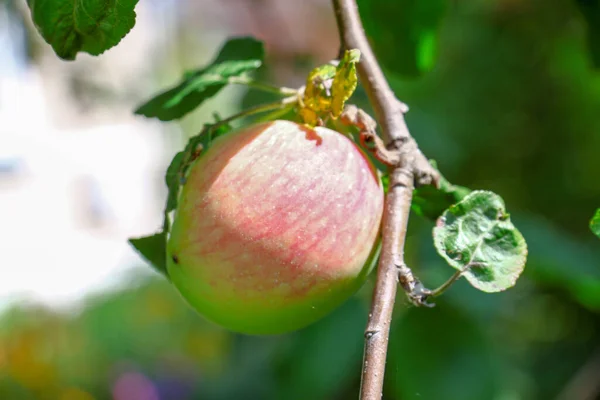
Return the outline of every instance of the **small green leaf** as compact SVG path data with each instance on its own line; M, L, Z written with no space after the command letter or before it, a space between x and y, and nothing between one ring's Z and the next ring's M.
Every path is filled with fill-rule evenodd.
M166 208L166 212L170 212L176 208L179 189L181 181L181 176L180 172L182 168L184 156L184 152L180 151L175 155L170 164L167 170L165 177L166 184L168 189L168 196Z
M439 254L455 269L464 271L463 274L471 284L478 289L485 292L498 292L513 286L523 270L526 262L527 250L526 242L520 232L515 228L506 212L504 203L501 197L491 192L483 191L473 191L461 201L444 212L438 220L433 232L435 246Z
M153 235L145 237L129 239L129 243L159 272L168 278L166 263L166 244L167 236L164 231Z
M389 174L383 174L381 177L381 181L384 191L384 193L388 193L389 189L389 181L390 179Z
M252 38L246 37L231 39L223 46L215 60L210 65L196 71L186 73L183 80L175 87L160 94L139 107L134 113L150 117L155 117L163 121L169 121L180 118L198 107L207 99L215 95L228 84L229 78L241 76L245 73L255 70L261 66L264 56L264 50L263 43Z
M118 44L121 40L134 26L136 15L134 9L139 0L27 0L34 24L46 42L50 44L58 56L66 60L74 60L78 52L86 52L92 55L98 55Z
M185 148L182 153L182 158L177 171L174 170L175 165L172 166L171 173L179 172L179 183L181 183L185 176L190 165L199 157L201 153L206 151L210 146L213 140L222 135L232 130L231 125L218 123L212 124L206 124L200 133L190 138ZM177 154L171 164L176 161Z
M356 72L356 63L358 63L360 59L360 51L356 49L346 51L342 59L336 69L336 73L333 81L331 93L332 97L331 113L334 118L338 118L342 113L345 103L351 96L354 92L357 86L358 80Z
M413 195L413 200L410 208L418 215L426 217L430 219L435 220L450 206L457 203L472 191L465 187L451 184L440 172L439 189L432 186L423 186L414 190ZM436 160L429 160L433 167L437 169Z
M600 238L600 208L598 209L597 209L595 214L591 220L590 223L590 228L594 234Z
M232 128L229 124L217 122L214 124L206 124L201 132L197 135L189 139L188 143L183 151L178 152L172 160L165 175L165 180L168 190L167 200L164 213L163 228L162 232L146 237L128 239L132 246L157 270L168 277L166 262L167 253L166 249L167 235L170 231L171 223L169 213L177 208L180 187L185 181L185 177L189 168L198 157L209 148L214 139L232 130Z
M206 124L200 133L190 138L184 150L177 153L172 160L167 170L165 177L165 181L168 188L168 193L167 202L165 210L165 229L169 230L168 220L168 213L177 207L180 186L184 183L187 171L193 162L204 152L208 149L215 138L224 134L232 130L232 127L228 124L222 124L218 122L214 124Z
M420 216L435 220L447 209L451 206L459 202L471 192L470 188L452 184L440 173L439 188L429 185L416 188L413 192L413 196L411 206L411 210ZM385 193L387 193L389 188L389 175L386 174L381 177ZM429 160L431 165L437 170L437 163L433 160Z

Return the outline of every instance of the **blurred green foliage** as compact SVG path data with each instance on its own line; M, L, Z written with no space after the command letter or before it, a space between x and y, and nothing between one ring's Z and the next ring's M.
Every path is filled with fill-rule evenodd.
M525 272L514 288L499 294L482 294L462 280L439 300L436 309L412 309L399 294L392 330L384 394L384 400L505 400L596 399L600 390L596 371L586 371L600 355L600 246L589 230L589 218L600 205L600 118L600 74L594 67L589 33L597 29L580 5L594 3L574 0L515 0L431 2L432 10L420 10L424 3L412 0L360 1L368 33L398 96L412 107L406 120L424 153L438 161L439 168L451 182L473 188L491 190L503 196L513 220L528 241L529 255ZM248 337L227 333L209 324L190 310L164 279L142 281L128 288L90 300L77 315L63 315L37 307L19 306L0 316L0 399L210 399L356 399L360 381L362 335L368 311L371 285L327 318L297 333L275 337ZM443 282L453 272L436 253L430 236L433 223L412 215L406 259L428 286ZM436 62L415 62L417 52L427 50L435 40ZM243 101L246 106L260 100L251 92ZM434 31L436 38L422 39ZM355 101L365 101L360 92Z
M593 61L596 67L600 66L600 0L576 0L576 1L583 16L587 23L587 36L586 34L587 44Z
M439 29L448 5L448 0L431 0L425 1L413 0L390 1L386 0L357 0L365 28L372 40L371 44L381 64L392 72L411 76L418 76L430 70L434 65L438 54L439 36Z
M595 235L599 237L600 237L600 207L595 213L591 220L590 221L590 228Z

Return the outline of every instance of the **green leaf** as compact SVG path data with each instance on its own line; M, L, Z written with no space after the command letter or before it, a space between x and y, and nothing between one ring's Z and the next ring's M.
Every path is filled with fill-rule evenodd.
M184 184L186 174L189 168L198 157L209 148L213 140L217 137L231 131L232 127L228 124L217 121L215 124L206 124L201 132L197 135L189 139L188 143L183 151L178 152L172 160L165 175L165 180L168 190L167 200L164 213L163 228L162 232L156 234L148 237L130 239L129 241L134 248L157 270L168 277L166 265L166 250L167 234L170 230L171 224L169 213L177 208L179 192L181 185Z
M597 209L595 214L591 220L590 223L590 228L594 234L600 238L600 208L598 209Z
M182 177L180 172L182 168L184 159L184 152L180 151L175 155L170 164L168 168L165 176L165 180L168 190L168 195L166 208L166 212L169 212L175 209L177 205L177 200Z
M587 38L587 46L588 46L592 61L595 67L600 67L600 0L575 0L587 24L587 30L586 34Z
M455 269L461 270L471 285L484 292L498 292L513 286L523 270L526 262L527 250L526 242L520 232L515 228L506 212L503 200L497 195L491 192L483 191L474 191L465 197L462 201L451 207L439 218L433 231L435 247L440 255Z
M263 43L249 37L231 39L224 44L215 60L208 66L190 73L185 74L183 80L176 86L160 94L139 107L134 113L150 117L155 117L163 121L169 121L180 118L198 107L207 99L213 96L229 83L229 78L238 77L261 66L264 56L264 50Z
M66 60L74 60L78 52L86 52L92 55L98 55L118 44L121 40L134 26L136 15L134 9L138 0L27 0L34 24L46 42L50 44L57 55Z
M435 220L450 206L459 202L472 191L465 187L451 184L444 176L440 174L439 189L432 186L423 186L414 190L413 195L413 200L410 208L418 215L426 217L430 219ZM437 166L434 160L429 161L437 170Z
M173 198L176 199L167 204L167 213L177 207L176 197L179 189L179 185L184 182L187 171L193 162L204 152L209 148L213 140L222 135L232 130L231 125L218 122L214 124L206 124L200 133L190 138L184 150L176 154L167 171L166 180L169 191L169 199Z
M168 278L166 263L166 244L167 236L165 231L153 235L145 237L129 239L129 243L159 272Z

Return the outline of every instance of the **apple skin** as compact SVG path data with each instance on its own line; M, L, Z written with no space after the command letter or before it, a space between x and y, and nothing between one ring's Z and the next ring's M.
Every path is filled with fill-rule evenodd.
M330 129L319 127L313 129L288 121L278 120L252 126L218 137L207 151L198 158L190 168L182 189L167 247L167 269L172 282L191 306L206 318L232 331L257 335L285 333L304 327L321 318L343 303L360 288L373 268L379 251L379 233L384 201L383 189L376 171L364 153L347 137Z

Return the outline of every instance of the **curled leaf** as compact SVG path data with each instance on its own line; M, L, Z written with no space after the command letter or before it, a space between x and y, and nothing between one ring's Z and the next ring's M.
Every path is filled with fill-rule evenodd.
M330 64L326 64L313 69L308 76L303 98L303 106L300 112L306 123L312 126L317 125L319 118L330 113L332 99L331 90L336 71L336 67Z
M351 97L357 86L358 79L356 73L356 64L360 58L360 51L355 49L346 51L342 59L337 66L330 64L320 66L312 70L307 79L306 85L302 101L302 106L298 112L306 124L313 126L318 125L320 121L330 117L337 119L343 110L346 101Z
M471 285L484 292L498 292L513 286L523 270L525 265L527 253L527 245L521 233L515 228L506 212L504 203L500 196L488 191L473 191L461 201L444 212L438 220L433 232L435 246L439 254L454 268L461 271Z

